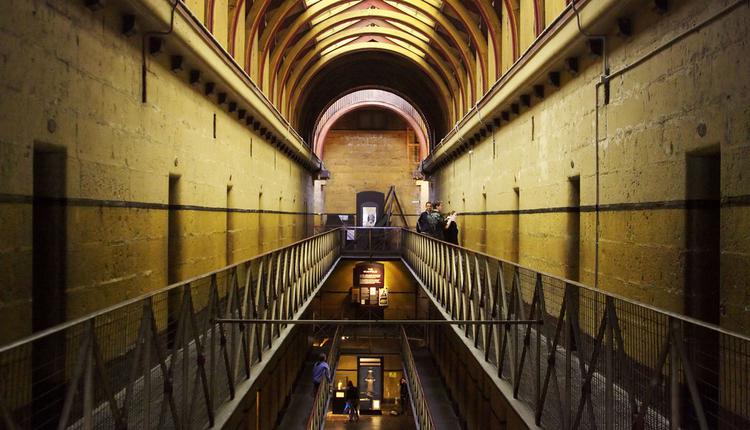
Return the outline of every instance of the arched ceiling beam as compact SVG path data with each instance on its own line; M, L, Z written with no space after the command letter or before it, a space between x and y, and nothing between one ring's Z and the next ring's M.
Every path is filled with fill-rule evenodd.
M297 82L291 82L288 91L289 96L285 108L288 118L295 118L299 107L298 100L306 86L313 76L329 63L337 58L354 53L366 51L379 51L391 53L406 59L414 64L426 74L435 85L442 99L449 110L448 116L453 123L457 120L457 113L456 99L451 96L451 92L445 83L426 61L414 53L405 48L396 45L379 43L357 43L343 47L321 56L317 62L313 64Z
M440 49L436 51L432 45L403 30L397 28L375 27L352 27L334 34L321 41L299 61L300 66L294 69L293 65L299 52L299 47L286 58L280 74L275 77L276 87L275 92L277 96L275 100L280 106L283 93L283 89L292 70L298 75L315 56L337 42L352 37L371 35L396 38L413 46L432 58L435 63L442 65L444 61L438 54L439 52L445 55L452 66L453 74L449 69L444 69L444 73L461 89L462 106L468 106L472 93L466 84L466 74L457 58L449 52L445 52ZM322 31L316 28L305 36L314 37ZM444 45L437 44L439 48L448 48ZM292 81L297 79L293 73ZM454 75L458 78L458 83L454 79ZM297 47L304 46L300 42Z
M409 27L422 34L437 45L440 51L452 56L454 51L440 35L427 25L407 15L398 12L375 9L366 9L364 10L355 10L339 14L323 21L310 30L286 52L282 52L283 45L278 46L272 61L272 80L279 82L285 82L294 62L304 47L318 36L333 27L349 22L368 18L381 20L387 22L395 22ZM463 43L459 43L461 58L466 69L457 69L456 73L464 78L468 71L468 77L471 83L468 103L470 104L477 99L475 92L474 60L471 53ZM279 67L281 67L281 71L276 74Z
M277 55L283 55L294 35L310 20L329 9L346 3L352 0L321 0L302 13L288 28L275 48ZM437 22L449 35L456 47L465 49L465 43L460 35L459 31L435 5L422 0L392 0L416 11ZM469 34L471 42L479 54L482 88L486 88L487 79L486 74L487 47L485 38L480 33L476 22L468 16L468 13L458 0L444 0L452 9L467 12L463 24ZM270 48L270 42L276 39L276 31L286 15L281 11L285 9L292 10L285 4L298 2L301 0L287 0L279 7L280 13L273 15L274 22L270 22L261 36L259 44L259 59L261 63L259 69L262 72L266 54ZM401 10L403 14L410 15L405 11ZM411 18L417 19L416 15ZM471 73L475 72L474 68Z
M518 0L503 0L503 4L505 7L506 16L509 21L509 25L511 32L511 36L513 52L513 62L517 59L519 55L519 41L518 24L517 7L513 7L518 5Z
M246 24L249 30L247 34L248 36L246 42L245 69L251 76L255 77L257 71L251 71L252 63L252 52L256 33L259 31L259 27L265 16L266 11L270 3L270 0L255 0L247 13L247 17L251 18L249 25Z
M480 67L482 67L482 85L481 90L483 94L487 89L487 77L488 67L486 63L488 56L488 50L486 41L486 37L479 29L479 23L474 20L467 9L460 1L454 0L444 0L444 4L455 12L459 19L471 36L471 40L475 43L475 48L480 59Z
M451 82L450 88L446 83L443 76L437 73L430 64L425 61L420 55L406 48L393 43L371 42L360 42L340 47L319 57L319 59L309 67L300 67L304 74L298 74L288 82L288 97L286 105L286 111L290 117L296 115L297 99L315 74L326 65L340 56L362 51L388 51L404 57L417 65L431 80L437 87L439 92L451 110L450 115L453 120L457 120L460 111L459 98L452 95L459 89L454 86L455 81Z
M322 112L325 112L332 102L354 91L366 89L378 89L396 94L405 99L421 113L430 132L430 139L443 135L454 123L449 116L451 109L446 103L446 99L439 94L437 87L426 74L417 69L413 62L405 58L387 51L363 51L349 55L341 56L328 64L315 75L304 88L300 90L301 94L296 101L299 105L296 116L289 118L294 127L298 127L304 137L313 142L312 132Z
M229 38L228 49L229 53L233 56L235 55L235 51L236 37L238 29L238 25L240 14L245 12L243 5L246 0L238 0L237 4L233 11L233 14L231 18L231 24L229 30Z
M490 84L500 77L501 73L501 49L502 42L501 38L502 28L502 24L497 14L490 3L490 1L484 0L474 0L474 3L477 7L483 19L487 25L491 42L492 42L495 56L495 76L489 77L493 80Z
M325 141L330 130L335 123L343 116L353 111L370 107L376 107L388 110L394 112L407 122L416 134L420 150L420 161L428 156L428 148L427 137L424 131L419 125L418 120L400 107L393 104L381 101L360 101L344 108L332 116L322 124L317 124L315 128L316 130L313 144L316 155L322 160Z
M380 31L371 31L378 28L366 27L364 28L357 28L335 34L318 43L315 48L306 54L295 69L291 76L289 82L296 82L303 71L307 69L308 64L321 52L338 42L353 37L358 37L351 43L356 44L361 36L366 36L391 37L402 41L409 45L407 49L418 54L422 54L428 56L436 64L442 75L443 80L448 82L452 91L458 92L459 106L464 106L465 96L465 88L462 82L457 82L450 69L447 68L435 50L427 44L410 34L398 29L392 29L380 28ZM281 94L286 82L281 82L279 94ZM394 43L387 40L380 40L380 42L389 43ZM364 43L373 44L368 41Z

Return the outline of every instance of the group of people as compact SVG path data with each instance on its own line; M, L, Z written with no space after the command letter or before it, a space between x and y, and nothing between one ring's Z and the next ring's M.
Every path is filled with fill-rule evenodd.
M456 211L450 212L448 216L443 215L442 210L442 201L431 202L427 201L425 205L425 211L420 214L416 228L417 232L422 233L440 240L456 245L458 245L458 228L456 220Z

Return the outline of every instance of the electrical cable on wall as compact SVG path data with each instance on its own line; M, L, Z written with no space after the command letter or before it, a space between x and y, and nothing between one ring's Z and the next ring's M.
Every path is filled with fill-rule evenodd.
M171 6L170 22L168 31L154 31L143 33L141 51L142 55L142 103L147 103L147 64L146 45L150 36L165 36L171 34L174 28L174 19L177 6L183 0L174 0Z
M575 14L579 32L585 37L590 40L600 40L602 44L602 74L599 81L595 87L595 192L595 236L594 287L598 289L599 273L599 256L600 228L600 150L599 145L600 141L599 136L599 84L608 82L608 78L609 69L608 64L607 39L605 35L593 35L585 31L582 26L579 11L576 6L577 1L572 1L570 5Z

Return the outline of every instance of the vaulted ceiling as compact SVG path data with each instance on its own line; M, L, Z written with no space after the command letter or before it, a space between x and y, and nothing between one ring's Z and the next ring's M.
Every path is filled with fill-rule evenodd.
M428 122L432 139L439 138L459 120L518 57L522 46L527 46L564 7L566 0L486 0L186 0L190 7L204 11L206 25L221 40L226 40L227 49L243 66L259 87L305 138L309 138L317 118L330 103L347 93L362 88L383 88L400 95L414 104ZM218 21L226 21L225 36L216 34ZM521 25L528 36L525 43L520 30ZM217 11L226 14L218 18Z

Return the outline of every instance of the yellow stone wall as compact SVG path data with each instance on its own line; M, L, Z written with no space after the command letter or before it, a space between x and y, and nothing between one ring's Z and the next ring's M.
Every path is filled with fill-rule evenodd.
M418 213L418 203L412 203L419 200L419 189L412 175L413 168L408 161L406 141L407 134L406 130L394 131L378 130L374 131L358 130L332 130L328 135L324 147L323 158L326 168L332 173L325 188L325 213L356 213L356 193L362 191L376 191L387 193L389 187L394 184L400 202L405 212L412 214Z
M746 77L750 67L750 8L744 4L611 81L611 102L600 112L600 194L599 287L671 311L683 312L683 286L685 282L687 154L721 151L721 283L715 287L721 298L721 324L730 329L750 333L750 290L747 283L750 273L750 211L748 207L750 159L750 88ZM432 175L434 196L447 202L448 209L476 213L459 216L461 244L507 259L517 257L521 264L556 275L574 277L569 266L572 239L567 225L577 213L564 210L571 205L571 178L580 177L580 201L579 278L588 285L594 284L596 179L595 86L602 69L600 58L580 55L581 71L577 77L564 72L560 90L547 86L545 100L537 100L474 147ZM615 35L614 23L608 21L609 64L612 71L631 63L697 23L716 13L731 2L692 1L671 5L668 13L662 16L647 8L634 17L634 35L627 38ZM517 227L519 250L514 250L514 231ZM549 64L550 69L564 70L559 64ZM520 205L513 189L518 188Z
M115 10L103 10L94 15L79 2L57 1L12 1L0 15L0 108L0 243L0 344L31 332L33 155L35 145L48 144L63 148L66 153L65 195L67 199L66 318L72 318L167 285L169 176L179 176L177 207L172 208L179 220L180 249L175 265L181 280L295 241L305 235L306 196L310 173L265 142L221 106L187 83L186 72L174 74L167 69L165 56L150 61L148 75L148 104L141 103L141 75L140 37L127 38L119 34L120 16ZM227 213L227 186L231 186L229 205L238 211ZM226 232L229 218L232 232Z

